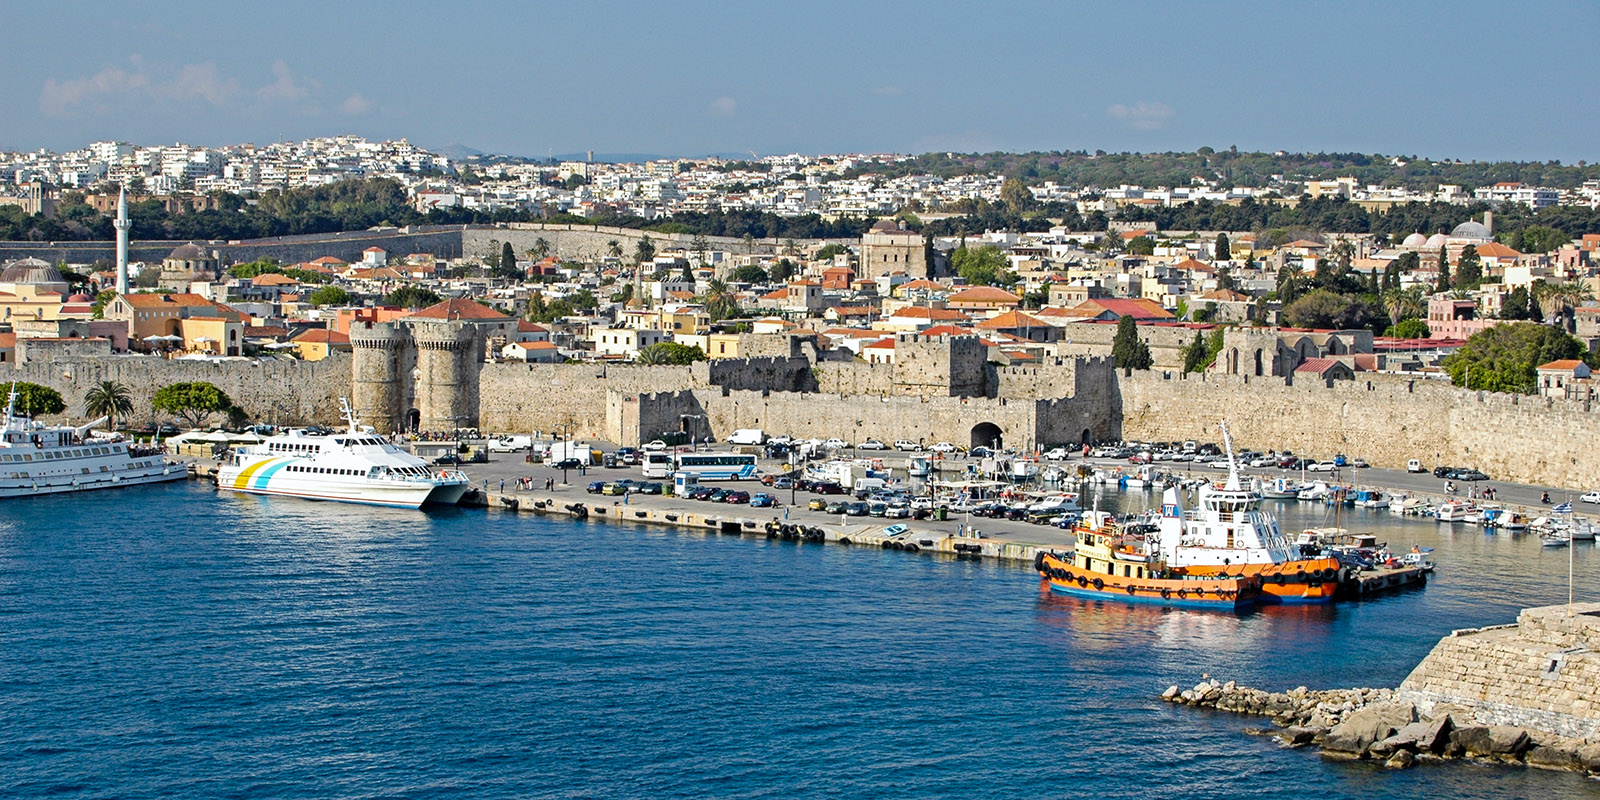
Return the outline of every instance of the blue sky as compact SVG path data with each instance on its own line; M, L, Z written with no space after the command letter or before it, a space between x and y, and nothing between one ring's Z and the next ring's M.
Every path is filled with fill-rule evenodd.
M1368 2L840 3L693 4L652 2L482 3L33 3L5 0L0 12L12 34L0 54L0 149L69 149L97 139L221 144L348 133L525 155L584 151L670 154L1045 149L1141 151L1237 146L1242 150L1357 151L1467 159L1596 160L1600 97L1594 53L1600 44L1600 2Z

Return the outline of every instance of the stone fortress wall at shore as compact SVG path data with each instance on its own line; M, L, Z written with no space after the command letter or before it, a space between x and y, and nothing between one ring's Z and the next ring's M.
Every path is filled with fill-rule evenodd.
M508 223L502 226L469 226L462 232L462 255L480 257L498 253L502 243L509 241L519 256L531 250L537 240L542 239L549 245L551 254L561 259L598 260L608 255L610 242L615 241L622 247L624 260L631 260L638 242L648 235L658 253L670 249L690 249L695 236L691 234L658 232L632 228L560 223ZM747 242L741 237L707 236L706 240L712 250L741 255L748 253L774 254L787 245L787 239L757 238ZM835 241L855 244L859 239L826 240L796 239L796 244L802 249Z
M817 361L802 355L706 361L687 366L478 363L482 343L450 323L378 326L351 331L354 353L313 363L267 360L191 361L109 356L62 357L0 373L61 390L73 415L81 415L83 393L98 380L119 380L134 392L136 420L150 418L150 397L162 384L198 380L214 382L259 420L284 424L337 423L339 397L350 397L365 421L383 431L472 427L507 432L566 430L579 437L637 444L671 430L724 439L735 428L755 428L801 436L949 441L964 446L1001 440L1005 445L1072 445L1091 440L1220 441L1219 421L1226 419L1238 448L1285 449L1324 459L1340 451L1382 467L1403 468L1408 459L1481 469L1498 479L1590 490L1600 474L1600 414L1581 402L1462 391L1440 382L1384 376L1336 382L1213 373L1182 375L1174 371L1118 372L1103 358L1057 357L1036 365L1007 367L975 363L958 338L905 336L896 346L916 355L897 365Z

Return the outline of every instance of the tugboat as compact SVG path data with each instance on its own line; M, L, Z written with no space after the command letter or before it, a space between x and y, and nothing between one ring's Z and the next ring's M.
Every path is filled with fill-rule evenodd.
M1161 560L1160 551L1150 548L1148 538L1123 530L1108 512L1093 511L1075 529L1075 551L1070 557L1041 553L1035 558L1035 567L1047 580L1052 590L1076 596L1134 603L1151 603L1178 607L1234 610L1252 607L1260 595L1261 580L1256 577L1201 577L1168 566Z
M1282 533L1274 516L1261 510L1261 495L1242 486L1225 422L1222 427L1230 474L1222 487L1207 483L1198 489L1198 510L1186 511L1182 506L1180 493L1170 489L1164 494L1159 529L1159 546L1164 563L1192 575L1212 577L1258 577L1262 582L1261 604L1327 603L1334 599L1341 582L1349 576L1335 557L1308 557Z

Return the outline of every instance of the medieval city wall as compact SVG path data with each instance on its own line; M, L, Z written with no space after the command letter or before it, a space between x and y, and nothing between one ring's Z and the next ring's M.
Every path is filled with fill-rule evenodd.
M878 365L857 361L843 362L824 362L813 365L812 371L817 389L821 393L847 395L884 395L892 392L892 368L888 365Z
M533 248L535 241L542 238L549 245L551 253L561 259L596 260L609 255L609 243L614 240L623 248L623 258L631 260L636 245L645 235L649 237L658 252L669 249L689 248L694 238L692 234L666 233L630 228L576 224L509 223L497 227L475 226L464 231L462 244L466 256L485 256L498 253L502 243L509 241L520 256ZM771 254L784 246L785 241L766 238L757 238L748 243L741 237L706 236L711 249L739 254L752 253ZM802 249L832 241L841 241L853 244L858 240L795 240Z
M172 383L202 381L214 384L256 419L271 423L298 425L339 422L339 400L351 392L351 358L342 353L320 361L264 360L193 361L140 357L99 357L16 364L16 370L0 369L0 378L38 383L59 391L68 406L65 417L75 421L87 419L83 406L84 393L101 381L117 381L128 388L135 410L128 422L135 424L172 417L153 412L152 399L157 390Z
M1138 337L1150 347L1154 369L1181 369L1183 363L1182 348L1194 341L1196 331L1188 328L1147 325L1137 326ZM1117 324L1070 324L1063 329L1061 340L1056 345L1057 353L1062 356L1104 356L1110 352L1117 329ZM1210 332L1201 331L1203 336Z
M204 250L218 252L224 264L242 263L272 257L286 263L300 263L324 256L332 256L348 262L361 261L364 249L382 247L393 259L415 252L432 254L443 259L462 256L463 226L429 226L431 227L300 235L246 240L199 242ZM115 261L115 241L83 241L79 242L0 242L0 262L32 256L52 262L91 263L97 260ZM175 240L137 240L130 242L129 259L135 262L161 262L174 248L186 242Z
M1288 449L1303 455L1326 458L1340 451L1381 467L1404 468L1407 459L1419 458L1428 466L1444 464L1479 468L1497 479L1573 487L1589 487L1600 472L1600 458L1591 445L1600 434L1600 416L1577 403L1534 397L1462 391L1441 382L1388 377L1326 383L1302 379L1290 383L1281 378L1149 371L1118 376L1123 437L1134 440L1175 441L1193 439L1220 442L1219 420L1226 420L1237 447Z

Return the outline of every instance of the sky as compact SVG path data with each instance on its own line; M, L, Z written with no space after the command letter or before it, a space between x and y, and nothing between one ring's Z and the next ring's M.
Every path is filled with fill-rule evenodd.
M218 145L349 134L526 156L583 152L669 155L1027 150L1186 151L1205 146L1246 150L1347 151L1472 160L1600 161L1599 2L1300 2L872 2L761 3L507 2L50 3L0 0L0 17L10 33L0 54L0 150L71 150L97 140Z

